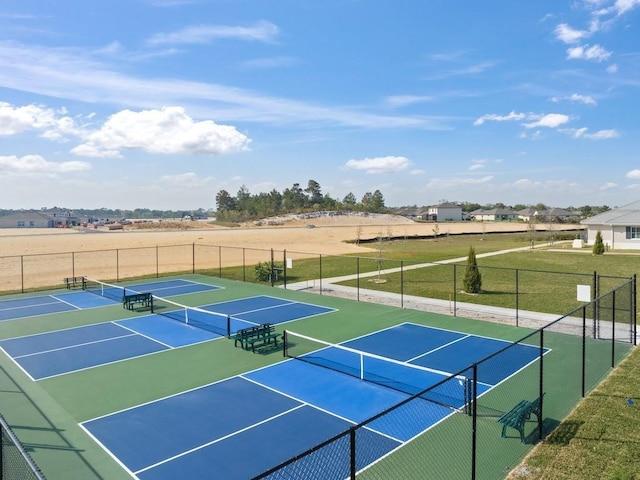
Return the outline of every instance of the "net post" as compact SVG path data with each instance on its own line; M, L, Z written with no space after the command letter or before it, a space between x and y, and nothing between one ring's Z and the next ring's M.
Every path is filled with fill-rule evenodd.
M285 357L285 359L288 355L288 333L286 329L283 332L283 357Z
M227 320L226 318L227 325L226 330L227 328L227 338L230 338L231 336L231 320L230 315L227 315Z
M154 301L154 297L155 296L151 295L150 304L150 311L151 313L155 313Z

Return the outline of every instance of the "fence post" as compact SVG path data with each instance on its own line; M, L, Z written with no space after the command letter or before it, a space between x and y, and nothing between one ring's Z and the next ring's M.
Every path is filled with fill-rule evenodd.
M540 368L539 387L540 409L540 414L538 423L538 427L539 439L542 440L543 438L543 424L544 414L543 416L544 408L544 329L540 329Z
M516 327L520 326L519 325L519 269L515 268L515 292L516 297L515 300L516 306L515 304L516 310Z
M633 346L637 345L637 313L636 309L637 281L637 274L632 275L631 298L630 302L631 302L630 308L631 316L632 328Z
M284 249L283 252L283 284L285 291L287 288L287 262L286 249Z
M319 254L319 291L321 296L323 294L323 290L322 285L323 287L322 280L322 254Z
M274 281L274 251L272 247L270 250L270 277L269 275L270 281L270 287L274 287L275 282Z
M193 242L192 247L192 273L195 274L196 268L196 262L195 258L196 246L195 242Z
M586 382L586 307L583 306L582 309L583 325L582 332L582 378L581 397L585 398ZM595 301L592 305L593 305L595 309Z
M474 363L472 367L473 377L472 390L472 446L471 469L471 480L475 480L476 476L477 450L477 380L477 363Z
M219 273L219 278L222 278L222 259L221 250L222 246L219 245L218 248L218 253ZM244 247L243 249L243 283L244 281Z
M119 282L119 249L116 249L116 281ZM157 263L156 261L156 265L157 267Z
M598 288L599 290L599 284L596 270L595 272L594 270L592 280L592 297L593 303L592 301L593 307L592 315L593 321L593 338L598 338L597 325L597 304L595 301L599 295Z
M615 323L616 315L616 290L612 290L612 314L611 323L612 333L611 338L612 336L611 345L611 368L615 368L615 329L616 321Z
M159 278L159 247L160 246L156 245L155 250L156 268L156 278Z
M359 297L360 289L360 277L359 273L360 269L360 257L356 257L356 276L357 284L356 282L357 296L357 301L361 300L360 299Z
M457 265L453 263L453 316L457 318Z
M401 308L404 308L404 293L403 284L404 286L403 277L403 271L404 273L403 264L403 260L401 260L400 263L400 290Z
M242 255L243 257L242 264L243 282L246 282L246 249L244 246L242 249ZM221 279L221 275L220 273L220 277Z
M356 445L356 427L352 426L349 433L350 439L350 480L356 480L356 450L357 452Z
M22 255L20 256L21 276L21 293L24 293L24 255Z

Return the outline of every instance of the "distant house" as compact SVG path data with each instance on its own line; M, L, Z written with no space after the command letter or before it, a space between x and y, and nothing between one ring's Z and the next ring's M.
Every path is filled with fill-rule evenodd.
M54 207L50 209L44 209L40 211L42 213L52 219L55 227L64 227L80 225L82 222L80 218L74 212L70 210L57 207Z
M517 220L519 216L518 212L510 209L498 208L484 210L486 209L479 209L471 212L471 216L473 220L478 221L513 221Z
M55 207L51 209L33 210L27 210L16 213L5 215L0 217L0 228L47 228L76 226L83 223L81 219L72 211Z
M428 220L437 221L459 221L463 220L463 215L461 206L457 204L445 202L434 206L430 206L427 211Z
M16 213L3 216L0 217L0 228L50 228L54 227L54 220L50 217L40 212L26 211L24 212Z
M574 222L578 220L580 216L579 213L559 208L553 208L540 211L533 207L531 207L518 211L518 219L527 222L533 221L534 222L552 222L557 223Z
M593 245L595 241L595 237L598 231L600 231L605 245L610 249L640 249L640 201L636 201L618 208L607 211L581 221L580 223L587 226L587 244Z

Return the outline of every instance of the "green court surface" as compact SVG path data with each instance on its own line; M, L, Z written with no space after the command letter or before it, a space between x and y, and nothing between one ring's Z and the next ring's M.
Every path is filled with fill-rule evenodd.
M0 353L0 398L1 412L48 479L127 479L131 476L91 438L80 428L79 423L243 373L283 360L282 351L274 348L254 353L235 347L232 340L222 338L131 359L33 382L4 352ZM171 298L192 307L259 295L269 295L334 308L336 312L302 319L276 326L280 332L284 328L330 342L337 343L405 322L409 322L512 341L516 341L533 331L524 328L404 309L197 275L179 277L225 288ZM471 445L470 416L458 415L441 423L361 474L361 478L424 478L424 471L446 473L447 478L470 479ZM477 479L502 479L533 446L531 442L522 445L516 437L501 438L497 417L531 392L538 392L538 364L528 367L490 392L478 405L478 458ZM546 432L558 425L581 398L582 338L559 332L544 332L544 347L552 350L544 358L544 423ZM23 318L0 322L0 340L20 336L144 315L123 309L121 305ZM587 340L588 385L593 385L610 373L611 342ZM616 344L615 356L622 359L631 349L630 344ZM535 344L540 339L537 333L528 343ZM3 300L22 296L4 296Z

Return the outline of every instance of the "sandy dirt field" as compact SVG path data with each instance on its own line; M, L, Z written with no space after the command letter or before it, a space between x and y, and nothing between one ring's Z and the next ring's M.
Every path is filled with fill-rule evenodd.
M292 221L280 226L246 226L234 228L212 227L205 223L195 222L156 223L153 228L138 229L134 226L125 226L123 230L109 230L105 227L69 229L0 229L0 256L27 255L50 253L186 244L191 243L254 248L273 248L327 254L342 254L368 251L376 246L359 245L349 242L391 236L433 236L436 231L440 234L481 233L527 231L529 225L521 223L463 222L419 223L395 216L380 216L375 218L357 217L315 218L306 220ZM542 224L535 227L537 231L547 230L548 225Z
M285 221L276 226L270 225L257 226L250 224L234 228L224 228L204 222L167 222L144 225L145 229L138 229L140 225L127 225L121 230L110 230L106 227L67 229L0 229L0 291L16 290L61 284L63 278L74 275L84 275L101 279L119 279L161 271L166 272L191 269L195 248L198 259L206 258L209 263L204 265L197 261L198 267L215 268L269 261L268 249L286 250L289 257L303 258L305 253L331 255L368 252L376 249L376 243L359 244L355 241L393 236L400 237L432 236L436 233L445 234L527 231L529 225L521 223L464 222L420 223L396 216L338 216ZM543 224L536 227L538 231L546 230L549 226Z

